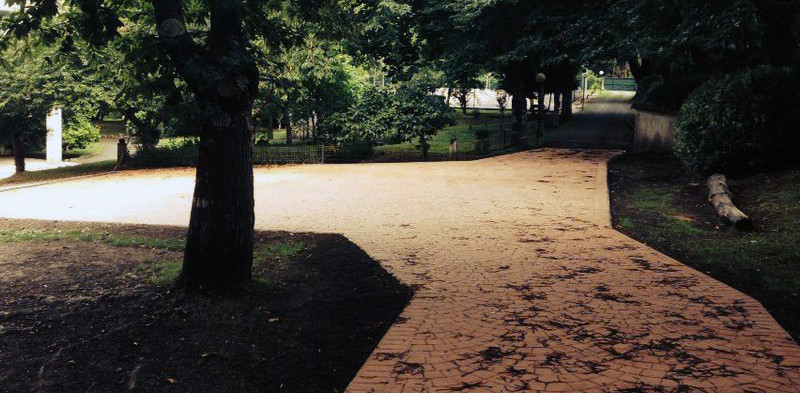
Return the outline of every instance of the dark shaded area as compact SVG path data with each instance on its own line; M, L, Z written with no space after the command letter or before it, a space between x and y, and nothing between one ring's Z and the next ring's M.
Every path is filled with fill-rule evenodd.
M625 154L612 161L609 166L609 181L613 222L616 229L757 299L796 340L800 339L800 257L800 223L797 219L800 209L800 169L796 168L735 179L729 182L735 203L755 221L756 230L752 233L742 233L720 221L707 199L705 179L691 174L678 159L671 155L640 154Z
M558 128L546 129L542 141L543 147L566 148L623 150L632 147L634 128L634 112L630 109L631 101L631 96L621 95L614 95L609 97L597 97L586 103L584 110L574 115L569 121Z
M254 274L256 281L234 296L209 296L185 293L152 283L163 270L163 260L181 256L181 252L146 248L116 247L96 241L0 242L4 251L0 267L5 282L0 292L0 392L342 392L409 300L411 292L344 236L259 232L256 241L257 249L284 244L303 244L302 250L287 258L259 253ZM148 236L160 239L185 237L185 228L2 220L0 228L87 228L139 237ZM26 274L16 274L23 264Z

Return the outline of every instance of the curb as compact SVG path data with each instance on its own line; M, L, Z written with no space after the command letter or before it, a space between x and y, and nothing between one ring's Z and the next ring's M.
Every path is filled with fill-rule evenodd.
M65 182L89 178L102 176L112 174L117 172L115 171L106 171L108 172L103 172L86 175L77 176L58 179L33 183L26 183L18 185L14 185L5 187L0 187L0 192L6 192L35 187L48 185L52 184Z

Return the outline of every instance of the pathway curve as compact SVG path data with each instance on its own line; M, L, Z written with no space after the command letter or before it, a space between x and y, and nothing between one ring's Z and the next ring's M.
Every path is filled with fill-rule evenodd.
M610 152L545 149L471 162L298 166L256 170L257 228L344 233L403 281L418 288L415 297L349 386L348 392L504 392L527 391L610 392L800 392L800 349L756 301L722 284L610 229L605 173ZM186 225L193 182L190 170L135 171L0 194L0 216L7 217Z

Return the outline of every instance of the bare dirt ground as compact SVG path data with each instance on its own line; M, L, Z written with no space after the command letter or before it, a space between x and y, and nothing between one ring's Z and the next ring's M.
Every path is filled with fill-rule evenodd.
M405 283L418 288L414 299L349 386L351 392L521 391L740 392L797 392L800 379L800 349L756 301L728 287L610 229L605 165L615 152L546 149L469 162L297 166L256 170L256 227L263 229L343 233ZM191 170L131 172L0 194L0 216L50 219L187 225L193 181Z
M224 296L192 294L188 296L172 287L172 273L180 266L183 228L0 219L0 393L47 392L59 393L112 392L341 392L407 303L411 292L343 236L262 231L256 235L255 281L239 293Z

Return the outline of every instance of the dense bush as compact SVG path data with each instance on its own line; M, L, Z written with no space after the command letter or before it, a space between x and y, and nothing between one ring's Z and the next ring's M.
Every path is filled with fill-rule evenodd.
M371 158L374 152L372 144L368 141L361 139L355 139L343 142L340 147L334 160L337 159L345 161L357 161Z
M675 77L664 81L659 75L654 75L643 78L638 87L639 91L634 100L634 108L659 112L674 113L678 111L690 94L700 86L708 79L708 75L696 74L691 76Z
M800 87L797 76L788 70L765 67L711 79L692 94L684 104L678 116L675 141L675 153L691 168L699 173L722 172L728 174L736 174L752 172L799 160L800 136L800 96L797 92Z
M338 137L341 141L365 141L418 142L417 147L426 157L430 146L430 141L442 128L455 123L454 113L444 101L444 97L434 95L431 88L423 83L412 82L399 85L392 90L381 90L375 89L366 91L359 100L345 112L331 116L330 120L340 131Z
M132 167L162 167L191 166L196 165L198 157L199 138L187 137L189 138L176 138L163 141L156 148L145 150L141 150L132 156L128 164Z
M88 118L83 116L74 116L65 123L63 130L63 147L65 150L76 149L84 149L90 144L99 141L101 136L100 128L92 124Z

